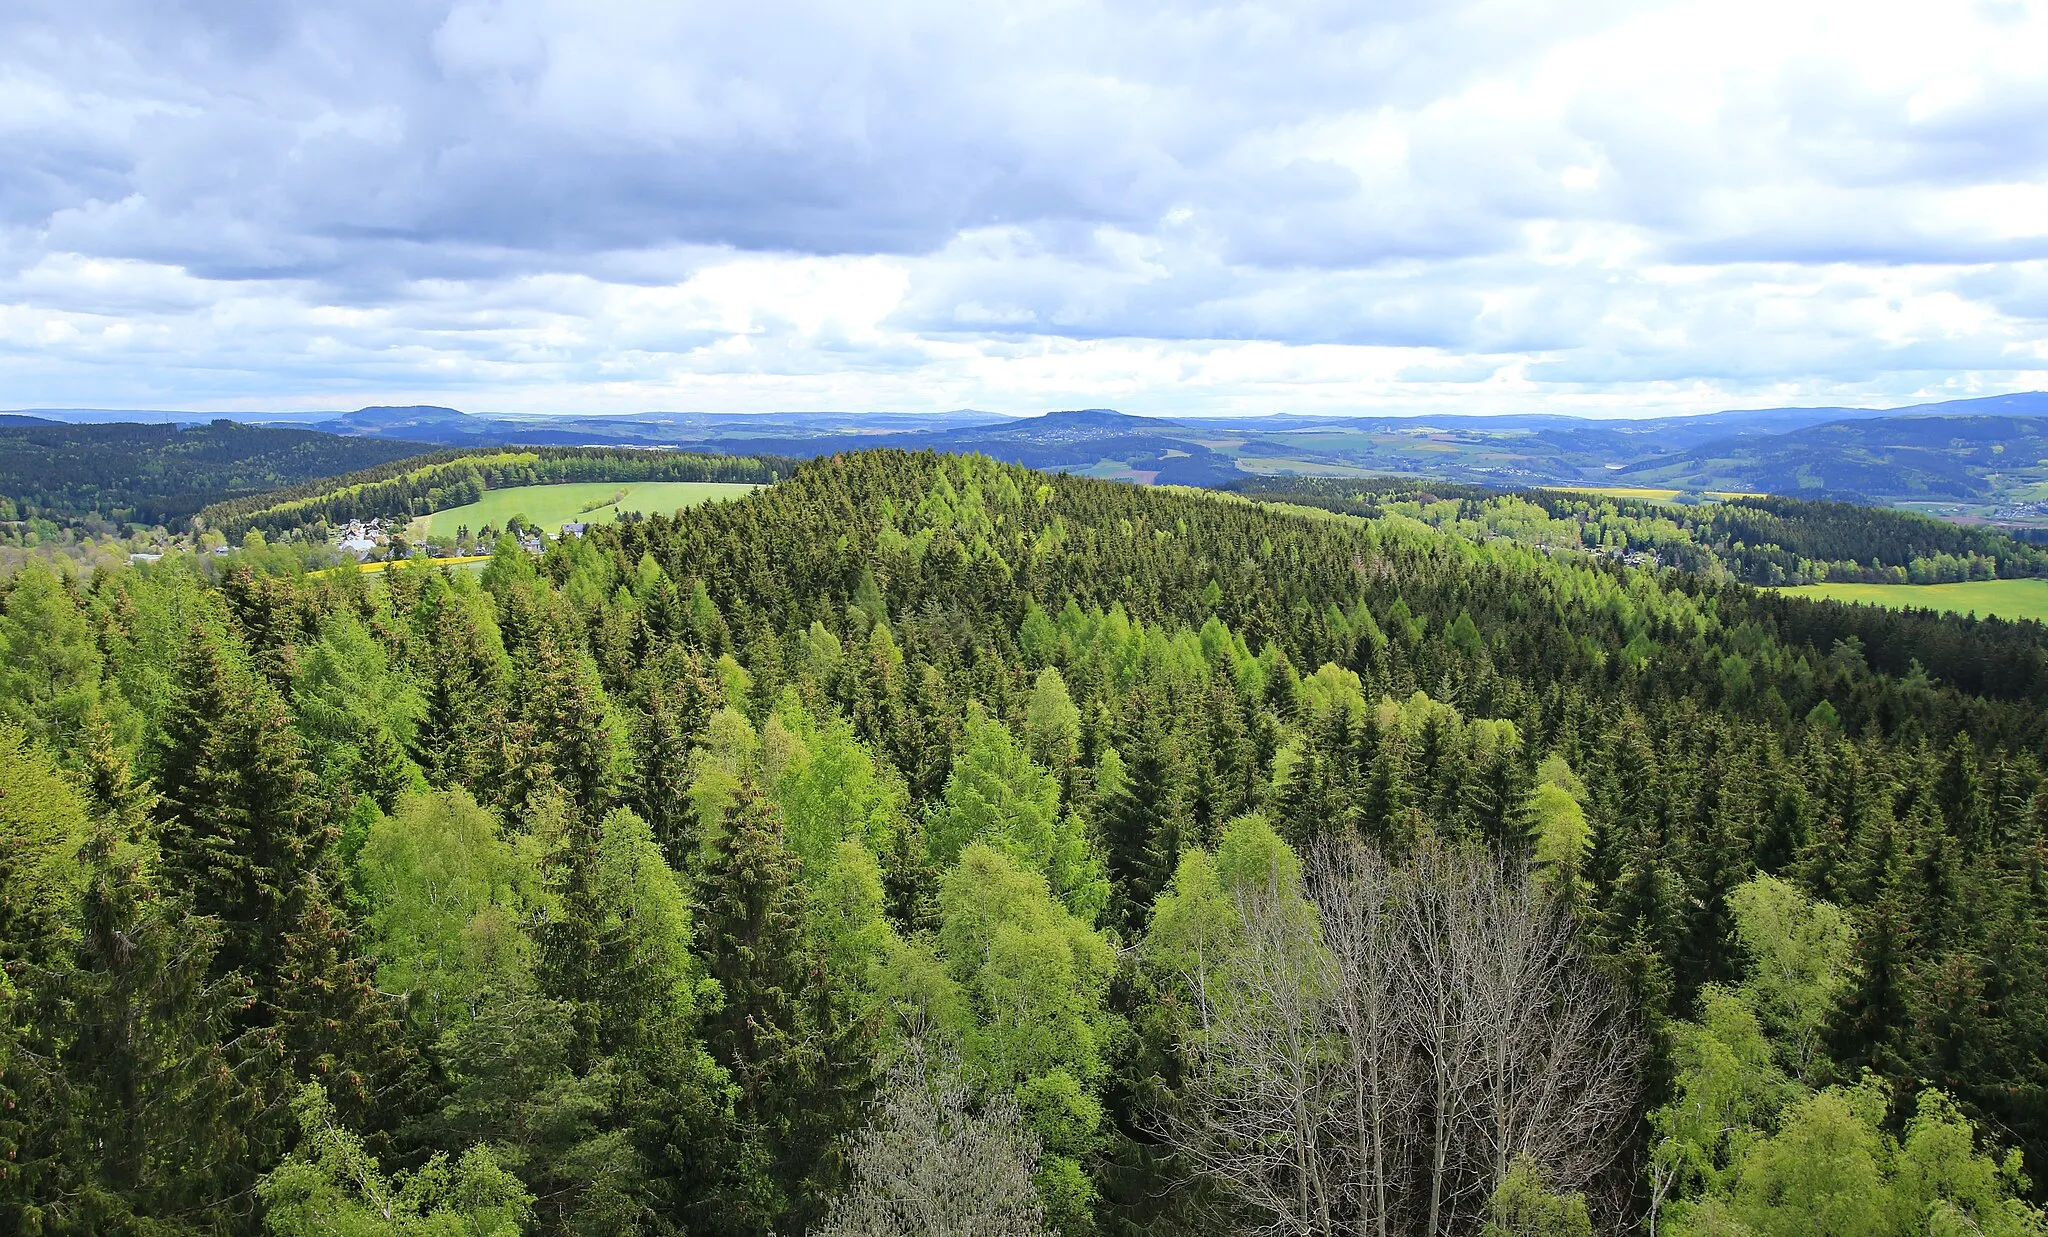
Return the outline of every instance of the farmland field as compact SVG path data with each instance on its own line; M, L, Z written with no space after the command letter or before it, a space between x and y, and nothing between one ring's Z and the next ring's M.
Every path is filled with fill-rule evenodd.
M517 514L548 533L557 532L561 523L575 521L610 522L620 510L646 514L665 514L708 501L742 497L757 487L742 483L653 481L649 482L586 482L534 485L487 491L480 501L413 519L408 532L417 539L436 534L453 535L458 527L466 526L474 532L486 526L502 529L509 518ZM608 501L621 490L627 492L621 502ZM605 504L585 511L592 502Z
M2004 580L1925 585L1833 583L1786 587L1776 590L1794 596L1873 604L1895 608L1920 608L2004 618L2048 621L2048 579L2012 579Z

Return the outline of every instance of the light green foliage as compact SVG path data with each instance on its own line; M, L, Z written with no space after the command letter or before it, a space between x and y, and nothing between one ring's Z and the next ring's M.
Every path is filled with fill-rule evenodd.
M1050 668L1048 664L1057 648L1059 636L1057 630L1042 608L1034 601L1027 606L1026 614L1019 629L1019 646L1028 666Z
M88 871L76 860L93 827L90 810L76 787L59 771L48 752L28 742L18 728L0 722L0 940L25 941L41 936L71 908L84 888Z
M693 756L693 775L689 792L692 808L703 830L702 845L708 846L722 828L724 814L760 752L761 741L752 724L736 708L725 706L716 711L707 722Z
M1218 875L1226 891L1243 897L1256 893L1272 893L1282 897L1299 897L1301 893L1301 864L1294 852L1261 815L1254 813L1230 821L1223 827L1216 852Z
M1055 1150L1040 1167L1041 1192L1055 1225L1072 1232L1093 1196L1093 1187L1073 1156L1092 1145L1102 1114L1094 1093L1105 1078L1110 1047L1121 1025L1103 1006L1115 959L1107 940L1054 900L1043 878L999 851L979 842L969 844L941 886L940 954L973 1015L958 1045L968 1076L982 1086L1014 1092L1034 1130ZM943 1018L945 996L927 987L929 1005Z
M1084 1080L1100 1080L1104 1066L1103 1052L1115 1026L1100 1004L1115 963L1108 941L1053 900L1043 878L985 844L970 844L942 884L940 948L953 976L969 994L979 1020L964 1052L970 1070L993 1084L1010 1086L1054 1068L1065 1068Z
M478 1143L454 1163L444 1154L434 1155L420 1169L387 1178L356 1134L336 1123L332 1106L319 1084L306 1083L292 1103L302 1136L300 1149L261 1181L258 1191L265 1204L265 1226L279 1237L519 1237L532 1217L534 1200L516 1177L506 1170L488 1146Z
M874 968L874 986L878 1005L886 1014L885 1026L893 1040L900 1042L927 1040L934 1043L958 1045L972 1029L975 1015L965 991L940 953L935 938L924 936L906 940L894 936L886 942L884 955Z
M31 559L11 582L0 604L0 718L21 726L29 736L63 755L72 752L82 739L88 716L103 703L100 687L102 659L84 615L63 582L40 560Z
M1735 890L1729 898L1739 940L1749 960L1748 989L1758 1012L1782 1048L1788 1068L1801 1079L1811 1076L1821 1057L1820 1035L1846 981L1854 930L1845 915L1830 903L1810 901L1785 881L1762 874Z
M594 884L597 903L604 908L606 919L598 928L604 934L621 936L627 945L624 964L672 1001L670 1008L658 1012L679 1020L688 1020L694 1012L702 970L692 950L691 901L682 883L663 858L646 822L628 809L613 809L603 820Z
M1940 1090L1922 1091L1898 1152L1891 1193L1892 1223L1902 1232L1920 1230L1937 1235L1983 1234L1987 1237L2035 1237L2048 1232L2048 1217L2023 1201L2027 1189L2019 1152L2010 1151L2001 1162L1976 1151L1973 1128L1952 1098Z
M1048 666L1038 672L1026 709L1025 734L1032 759L1057 774L1071 768L1079 758L1081 739L1080 713L1071 698L1064 679L1056 668Z
M429 1027L440 1028L467 1018L486 989L525 989L533 966L531 939L523 929L544 907L537 840L527 834L507 839L493 815L459 788L405 798L395 815L375 820L359 858L358 870L372 907L369 919L383 989L411 994L414 1016Z
M884 853L891 845L907 798L901 784L885 775L845 720L833 714L820 724L791 694L787 693L762 730L761 743L765 780L783 816L788 845L802 862L806 880L819 881L829 870L840 841L858 840L872 853Z
M867 980L871 964L889 954L897 938L884 915L885 898L881 868L875 857L859 840L851 839L836 843L834 855L812 887L812 921L835 971L860 982Z
M1739 937L1750 960L1750 980L1737 990L1710 986L1701 995L1701 1019L1672 1027L1675 1097L1650 1118L1658 1139L1652 1155L1651 1184L1669 1233L1799 1237L1810 1234L1887 1237L1921 1233L2048 1234L2041 1212L2023 1203L2026 1188L2016 1153L2001 1161L1976 1150L1974 1130L1950 1097L1934 1088L1922 1091L1902 1142L1884 1126L1892 1098L1885 1084L1869 1074L1857 1086L1811 1090L1794 1076L1817 1068L1819 1031L1846 979L1851 935L1839 912L1768 876L1758 876L1729 896Z
M970 708L962 749L953 761L942 805L929 822L927 843L934 860L950 864L970 842L980 841L999 849L1027 867L1044 874L1054 893L1075 913L1091 923L1108 903L1108 883L1102 862L1075 816L1059 812L1059 783L1029 757L1007 727Z
M1156 899L1145 940L1145 956L1164 973L1191 976L1208 973L1209 968L1221 961L1235 940L1239 924L1238 914L1223 886L1212 852L1193 848L1182 855L1171 883Z
M714 664L714 672L720 683L724 698L734 706L744 709L753 698L753 680L751 674L730 653L719 655ZM693 612L699 612L696 621L707 623L723 623L701 580L696 582L696 594L692 604Z
M1881 1163L1887 1149L1879 1128L1887 1100L1878 1084L1868 1083L1856 1089L1830 1088L1800 1101L1784 1113L1777 1134L1752 1146L1741 1161L1732 1204L1733 1215L1765 1237L1806 1237L1811 1234L1877 1234L1887 1232L1887 1198Z
M1312 675L1301 680L1302 695L1312 718L1324 718L1341 709L1353 725L1364 717L1366 704L1360 677L1355 671L1326 662Z
M424 779L407 755L426 704L418 686L390 666L382 645L356 616L344 610L328 621L319 640L305 656L292 693L297 722L319 767L331 776L363 778L361 766L386 752L395 761L405 789L424 789Z
M820 622L814 621L803 639L804 669L817 682L828 682L839 667L844 654L844 648L840 639Z
M1590 837L1590 829L1581 803L1562 788L1553 784L1539 782L1530 792L1528 806L1536 821L1535 858L1539 864L1556 871L1575 871L1583 857Z
M1678 1068L1674 1099L1651 1115L1651 1123L1658 1136L1653 1173L1680 1193L1698 1192L1709 1195L1726 1187L1750 1147L1762 1136L1774 1114L1798 1092L1772 1061L1772 1049L1750 1004L1728 989L1711 987L1702 994L1702 1016L1698 1022L1681 1022L1672 1029L1672 1057Z
M1518 1156L1492 1196L1483 1237L1592 1237L1593 1229L1584 1196L1577 1191L1555 1192L1541 1167L1526 1156Z
M946 784L944 804L928 824L927 843L935 860L951 864L969 842L983 839L1012 853L1019 860L1041 869L1049 852L1059 805L1058 783L1034 763L1004 725L991 719L978 707L969 710L963 744L955 758Z
M1216 851L1190 850L1182 856L1170 886L1157 898L1144 943L1145 956L1164 973L1192 977L1211 973L1214 967L1225 965L1243 927L1238 904L1246 898L1276 896L1296 906L1312 933L1314 916L1302 897L1300 860L1262 815L1251 814L1231 820L1223 827Z

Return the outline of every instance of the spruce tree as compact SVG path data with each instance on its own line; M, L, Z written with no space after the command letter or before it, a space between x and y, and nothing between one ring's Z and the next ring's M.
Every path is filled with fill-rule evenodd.
M1465 809L1480 839L1505 864L1518 869L1532 858L1536 840L1536 818L1529 805L1530 775L1515 747L1499 742L1484 758L1465 790Z
M218 635L195 628L180 662L177 693L167 714L157 752L162 886L184 900L192 913L216 918L222 931L215 972L243 971L266 1003L274 996L289 934L295 929L302 889L330 841L330 832L300 740L278 690L246 669Z
M704 1042L713 1060L728 1071L735 1089L733 1143L727 1165L726 1214L705 1219L720 1231L761 1235L777 1228L795 1231L818 1214L831 1168L825 1153L853 1115L868 1062L860 1028L847 1017L820 955L805 929L804 900L797 861L784 840L779 814L752 783L743 781L726 813L724 827L701 878L697 922L706 967L722 990L723 1005L704 1022Z
M698 824L689 792L693 777L693 745L707 718L718 706L719 692L694 655L677 647L665 651L643 674L643 707L634 715L634 764L627 793L632 805L649 826L672 866L685 867L697 845Z
M506 656L493 631L487 629L464 596L444 590L424 641L428 651L424 713L415 733L414 757L436 787L463 786L481 799L491 798L499 776L497 753L505 720Z
M521 658L517 680L517 724L509 737L507 771L501 802L510 811L523 810L554 786L565 792L576 810L596 820L608 809L618 788L609 704L592 662L571 640L551 624L543 625Z
M1170 879L1180 852L1193 843L1193 823L1188 811L1186 769L1165 726L1148 700L1141 696L1132 704L1138 718L1124 760L1124 777L1103 811L1102 831L1113 887L1113 917L1135 928L1155 893Z
M361 956L344 912L331 901L318 875L311 875L298 892L295 922L286 937L284 957L272 1003L294 1077L317 1079L351 1126L389 1130L416 1100L425 1083L417 1053L406 1040L395 1002L378 991L373 964ZM381 1150L385 1139L373 1134L371 1144Z
M254 1218L249 1187L281 1148L284 1132L274 1104L286 1081L276 1033L243 1025L253 996L247 979L214 964L222 936L212 919L188 917L142 881L138 865L110 822L103 821L81 859L89 873L71 955L59 963L16 972L22 1004L14 1012L28 1031L31 1051L0 1062L0 1091L15 1091L31 1102L0 1114L0 1230L25 1233L249 1231Z

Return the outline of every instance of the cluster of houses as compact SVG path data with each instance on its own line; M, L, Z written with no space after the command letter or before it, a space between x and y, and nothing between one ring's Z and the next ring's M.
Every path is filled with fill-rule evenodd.
M1661 566L1661 560L1655 552L1646 550L1625 550L1620 547L1573 547L1565 547L1572 552L1591 552L1621 561L1625 566L1635 568L1655 568ZM1533 544L1533 548L1544 555L1555 555L1559 548L1547 542L1540 541Z
M381 519L374 518L368 521L351 520L335 529L331 534L336 548L343 552L353 554L359 561L368 559L371 555L389 544L390 536Z
M360 562L388 548L399 529L396 522L388 526L382 519L374 518L369 520L352 520L331 530L330 537L336 549L351 554ZM518 539L518 544L527 552L539 555L547 548L544 536L538 529L526 528ZM590 527L587 522L565 522L560 527L560 537L582 537Z
M545 542L541 534L536 530L529 530L519 538L519 545L528 552L537 555L545 552ZM565 522L560 527L560 537L582 537L590 526L585 522Z

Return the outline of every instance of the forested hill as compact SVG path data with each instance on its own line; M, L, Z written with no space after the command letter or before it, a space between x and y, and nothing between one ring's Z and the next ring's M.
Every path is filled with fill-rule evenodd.
M2048 1160L2048 650L2041 627L1809 604L1711 580L1465 536L1390 512L1368 519L1029 472L983 459L868 451L818 460L745 499L593 530L532 557L505 542L485 570L266 575L260 554L228 558L218 587L186 557L66 583L31 563L0 599L0 1003L0 1231L874 1234L950 1230L1012 1234L1411 1233L2042 1233L2023 1172Z
M353 471L432 450L418 443L340 437L315 431L261 428L220 419L203 426L124 424L71 425L20 417L0 426L0 520L42 518L60 522L96 517L114 524L174 525L212 502Z
M653 450L592 447L539 447L520 449L458 449L422 455L340 476L210 505L199 516L208 526L238 535L253 528L271 534L349 521L422 515L477 501L486 490L537 484L585 481L709 481L765 483L787 474L795 462L770 456L735 456Z
M2048 575L2048 548L2015 539L1995 528L1954 524L1899 510L1767 495L1682 505L1587 491L1533 490L1511 492L1416 478L1326 478L1274 476L1240 480L1227 488L1258 500L1286 503L1372 518L1388 513L1404 515L1474 538L1509 537L1533 546L1656 555L1661 564L1759 585L1805 584L1828 580L1877 583L1932 583Z

